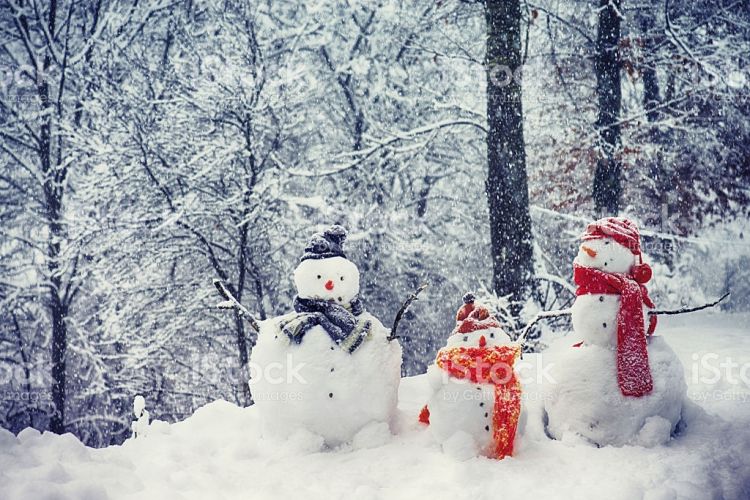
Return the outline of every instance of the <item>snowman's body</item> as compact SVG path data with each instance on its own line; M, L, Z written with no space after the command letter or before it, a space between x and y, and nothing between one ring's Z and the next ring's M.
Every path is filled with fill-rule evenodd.
M322 325L313 325L298 339L293 339L281 328L297 316L297 312L262 322L257 342L251 353L251 392L261 418L264 435L285 438L301 430L321 436L328 447L351 441L359 431L371 424L390 424L396 412L401 363L401 347L397 341L387 341L389 331L373 316L364 311L355 316L359 325L369 324L369 332L353 341L336 342ZM299 297L347 307L357 298L359 291L359 272L354 264L341 256L304 259L295 271L294 277Z
M431 393L426 406L429 411L429 430L436 441L440 443L445 451L464 459L479 455L493 456L496 450L495 435L494 431L497 390L492 380L475 382L467 378L457 378L434 363L428 368L427 375ZM449 350L461 347L478 347L480 337L485 337L482 345L487 347L510 345L510 338L501 329L491 329L462 334L455 334L451 336L445 349Z
M466 379L457 379L449 376L433 364L428 370L427 374L432 394L428 401L430 416L430 431L437 442L444 446L456 445L464 448L468 457L488 453L493 443L492 430L492 412L495 405L495 388L493 384L485 383L473 383Z
M262 322L257 344L252 351L251 362L253 367L262 367L267 373L257 377L254 372L250 382L253 397L260 413L265 434L283 438L303 429L323 437L327 445L334 446L351 441L355 434L372 422L390 423L397 405L397 392L400 379L401 349L399 343L386 341L388 330L375 318L368 313L362 314L373 323L372 335L352 354L340 349L320 326L313 327L299 344L292 343L280 330L279 324L286 316Z
M679 422L686 386L682 364L661 336L652 336L647 339L647 349L653 387L649 394L638 397L624 396L618 386L616 356L618 329L618 314L621 303L621 296L614 294L586 294L577 296L572 309L572 321L577 340L582 342L571 348L569 338L557 353L551 353L555 358L550 373L551 382L547 384L545 402L548 432L555 438L564 440L575 435L601 446L632 444L651 445L663 443L668 440ZM605 272L627 273L635 263L635 256L627 249L608 237L584 243L576 259L576 264L601 270Z

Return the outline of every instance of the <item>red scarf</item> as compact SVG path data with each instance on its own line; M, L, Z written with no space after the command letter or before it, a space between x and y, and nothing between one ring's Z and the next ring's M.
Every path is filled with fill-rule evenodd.
M652 392L653 382L649 365L643 311L643 304L650 308L654 307L644 284L650 277L650 273L640 273L635 270L628 274L616 273L607 273L597 269L574 265L574 280L577 285L576 295L593 294L617 294L621 296L621 303L617 318L617 375L619 387L623 395L639 397ZM648 336L654 332L656 325L656 315L651 315L649 321Z
M436 364L455 378L468 379L476 383L493 383L495 390L495 402L493 410L493 447L490 451L490 457L499 459L512 455L513 447L521 405L521 387L513 370L513 362L520 356L521 348L517 345L490 347L466 347L444 348L439 351L436 360ZM420 414L420 420L429 422L429 411L423 408L424 418Z

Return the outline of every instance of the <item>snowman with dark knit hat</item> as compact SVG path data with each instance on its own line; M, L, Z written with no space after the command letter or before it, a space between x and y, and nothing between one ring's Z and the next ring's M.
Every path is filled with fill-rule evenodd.
M347 234L343 227L336 225L312 236L294 273L297 295L294 300L294 312L261 322L257 343L252 350L250 388L262 423L263 433L269 437L284 438L301 431L319 436L326 446L335 446L356 440L358 434L367 436L366 441L387 437L396 412L402 353L398 340L387 340L389 332L379 320L365 310L359 295L360 274L356 265L346 257L343 247Z

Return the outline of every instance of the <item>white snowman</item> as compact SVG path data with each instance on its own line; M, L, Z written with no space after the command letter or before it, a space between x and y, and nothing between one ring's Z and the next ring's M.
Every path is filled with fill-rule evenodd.
M419 418L422 423L427 424L432 435L448 454L460 459L467 459L481 454L493 458L503 458L512 454L521 406L521 387L514 373L513 364L522 351L520 345L512 342L486 308L475 304L473 295L467 294L464 298L464 305L458 310L456 326L448 339L446 346L438 352L435 363L428 368L427 376L431 391L431 395Z
M326 445L335 446L352 441L359 432L366 428L369 434L388 434L388 427L395 415L401 366L401 348L397 340L387 341L389 331L375 317L365 311L359 298L359 272L356 265L346 258L341 248L347 233L341 226L333 226L324 232L314 235L293 275L298 294L294 303L295 312L261 322L257 343L252 350L250 387L265 435L284 438L301 430L322 437Z
M576 299L572 308L572 324L579 342L571 347L569 342L555 352L553 348L547 358L554 358L550 373L551 382L546 384L545 408L548 434L563 441L582 438L598 446L634 444L653 446L668 441L679 422L686 390L683 365L661 336L652 336L656 317L651 315L648 331L645 325L646 311L653 306L644 285L651 278L651 270L642 260L639 232L635 224L626 219L611 217L589 224L574 264L574 279L578 287Z

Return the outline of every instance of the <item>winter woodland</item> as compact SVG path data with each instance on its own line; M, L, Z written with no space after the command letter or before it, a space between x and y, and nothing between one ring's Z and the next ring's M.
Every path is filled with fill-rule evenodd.
M260 320L289 312L295 292L292 275L309 235L335 222L349 229L347 256L360 268L362 301L389 328L402 301L423 282L430 285L401 321L404 376L424 373L448 335L462 294L473 289L516 336L537 311L567 307L573 300L571 264L585 223L600 216L622 214L638 222L654 275L650 295L664 308L705 302L730 290L733 296L723 309L750 311L750 245L747 240L750 185L750 11L745 1L383 0L379 1L199 0L3 0L0 4L0 426L15 432L27 427L73 434L92 447L121 443L132 435L133 396L144 394L151 417L174 423L217 398L243 406L252 404L246 369L257 334L235 313L217 309L216 278ZM530 348L544 350L544 331L570 329L565 319L535 325Z

